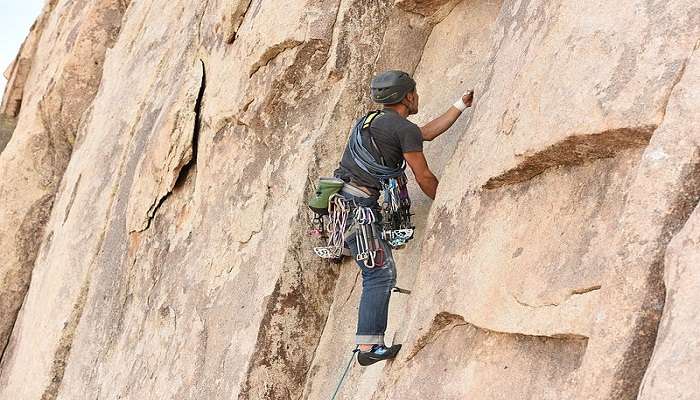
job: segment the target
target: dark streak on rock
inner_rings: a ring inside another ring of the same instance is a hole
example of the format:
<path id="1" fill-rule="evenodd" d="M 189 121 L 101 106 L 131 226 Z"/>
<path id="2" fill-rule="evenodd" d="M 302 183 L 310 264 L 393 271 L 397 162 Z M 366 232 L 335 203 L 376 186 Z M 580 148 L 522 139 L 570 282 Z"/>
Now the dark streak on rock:
<path id="1" fill-rule="evenodd" d="M 63 223 L 64 225 L 67 220 L 73 205 L 82 176 L 82 174 L 79 174 L 78 178 L 75 183 L 72 190 L 68 205 L 67 205 L 65 210 L 64 213 Z"/>
<path id="2" fill-rule="evenodd" d="M 0 310 L 7 310 L 8 314 L 2 316 L 4 320 L 12 321 L 5 331 L 0 329 L 0 362 L 2 360 L 18 314 L 31 281 L 32 271 L 37 256 L 44 230 L 50 215 L 54 199 L 54 193 L 48 193 L 41 197 L 30 207 L 15 236 L 15 244 L 17 249 L 18 263 L 18 269 L 12 278 L 16 290 L 4 294 L 0 299 Z"/>
<path id="3" fill-rule="evenodd" d="M 667 97 L 665 98 L 664 105 L 662 108 L 663 112 L 662 121 L 664 120 L 667 112 L 668 106 L 675 88 L 682 79 L 685 73 L 685 71 L 690 60 L 692 59 L 695 52 L 700 46 L 700 40 L 698 40 L 695 45 L 690 54 L 683 62 L 676 76 L 669 89 Z"/>
<path id="4" fill-rule="evenodd" d="M 483 187 L 487 189 L 494 189 L 509 185 L 520 183 L 529 180 L 551 168 L 579 165 L 598 159 L 615 157 L 619 153 L 627 149 L 646 146 L 657 126 L 653 125 L 645 125 L 635 128 L 621 128 L 593 134 L 571 136 L 532 155 L 527 156 L 515 167 L 499 175 L 488 180 Z"/>
<path id="5" fill-rule="evenodd" d="M 623 365 L 616 371 L 612 398 L 624 399 L 629 398 L 635 398 L 641 385 L 642 379 L 651 359 L 656 341 L 660 321 L 665 304 L 666 289 L 663 277 L 664 273 L 664 257 L 668 245 L 672 238 L 681 230 L 700 201 L 700 163 L 685 164 L 684 171 L 681 175 L 685 177 L 670 212 L 663 221 L 662 235 L 659 239 L 660 242 L 651 256 L 649 271 L 645 278 L 649 289 L 645 293 L 643 301 L 634 319 L 635 330 L 640 333 L 634 336 L 623 357 Z M 698 159 L 697 153 L 694 159 Z"/>
<path id="6" fill-rule="evenodd" d="M 431 0 L 427 1 L 423 0 L 400 0 L 396 2 L 396 7 L 401 9 L 407 12 L 417 14 L 426 17 L 436 19 L 431 23 L 436 24 L 442 21 L 462 0 Z"/>
<path id="7" fill-rule="evenodd" d="M 343 303 L 343 306 L 345 306 L 350 299 L 357 285 L 357 282 L 360 275 L 361 271 L 357 271 L 353 284 L 349 293 L 348 294 L 348 295 Z"/>
<path id="8" fill-rule="evenodd" d="M 51 380 L 49 385 L 42 395 L 41 400 L 56 400 L 64 375 L 66 366 L 71 350 L 74 336 L 85 306 L 90 284 L 89 278 L 86 278 L 80 290 L 80 292 L 68 321 L 65 325 L 57 348 L 54 354 L 53 361 L 50 373 Z"/>
<path id="9" fill-rule="evenodd" d="M 301 255 L 301 250 L 293 250 L 284 261 L 284 268 L 267 303 L 256 341 L 256 350 L 252 358 L 238 396 L 238 400 L 246 400 L 262 398 L 287 399 L 299 398 L 295 395 L 303 390 L 304 383 L 309 372 L 315 351 L 327 318 L 328 307 L 319 305 L 330 305 L 338 273 L 317 259 L 313 266 L 305 263 Z M 303 235 L 295 235 L 293 249 L 304 249 Z"/>
<path id="10" fill-rule="evenodd" d="M 11 138 L 15 128 L 17 119 L 10 116 L 0 113 L 0 154 L 9 142 Z"/>

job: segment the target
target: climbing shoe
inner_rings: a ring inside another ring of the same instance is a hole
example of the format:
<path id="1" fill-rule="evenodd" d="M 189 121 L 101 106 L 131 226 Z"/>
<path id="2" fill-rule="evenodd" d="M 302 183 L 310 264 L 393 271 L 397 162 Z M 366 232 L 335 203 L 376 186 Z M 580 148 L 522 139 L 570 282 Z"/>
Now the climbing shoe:
<path id="1" fill-rule="evenodd" d="M 401 344 L 392 345 L 391 347 L 387 347 L 383 345 L 379 345 L 375 344 L 370 351 L 365 352 L 363 351 L 359 352 L 357 357 L 358 363 L 362 366 L 368 366 L 377 362 L 381 361 L 395 358 L 397 354 L 401 348 Z"/>

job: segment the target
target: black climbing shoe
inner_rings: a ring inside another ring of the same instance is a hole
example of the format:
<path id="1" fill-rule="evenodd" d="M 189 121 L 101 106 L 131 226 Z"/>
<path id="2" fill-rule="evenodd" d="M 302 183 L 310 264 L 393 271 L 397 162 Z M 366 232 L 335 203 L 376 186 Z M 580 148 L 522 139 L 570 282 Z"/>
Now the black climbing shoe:
<path id="1" fill-rule="evenodd" d="M 397 344 L 390 347 L 387 347 L 383 345 L 374 345 L 371 350 L 366 352 L 360 351 L 357 357 L 358 363 L 362 366 L 368 366 L 377 362 L 381 361 L 395 358 L 397 354 L 401 348 L 401 344 Z"/>

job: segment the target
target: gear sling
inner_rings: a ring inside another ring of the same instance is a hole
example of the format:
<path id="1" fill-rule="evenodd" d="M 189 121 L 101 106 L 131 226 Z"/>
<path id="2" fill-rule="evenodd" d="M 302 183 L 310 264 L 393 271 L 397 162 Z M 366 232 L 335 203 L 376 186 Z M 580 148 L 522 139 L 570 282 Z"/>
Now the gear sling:
<path id="1" fill-rule="evenodd" d="M 362 261 L 369 268 L 382 266 L 384 261 L 383 251 L 379 239 L 385 240 L 393 249 L 402 248 L 413 236 L 415 228 L 411 222 L 410 208 L 411 204 L 406 185 L 405 160 L 399 166 L 393 167 L 387 166 L 384 158 L 371 133 L 371 123 L 377 116 L 382 115 L 382 111 L 373 111 L 358 120 L 355 124 L 348 144 L 351 156 L 358 166 L 381 182 L 383 195 L 381 226 L 378 226 L 377 218 L 371 208 L 359 206 L 353 201 L 347 201 L 339 192 L 353 192 L 354 187 L 336 178 L 321 178 L 315 194 L 307 204 L 316 214 L 314 219 L 315 231 L 328 239 L 326 246 L 314 247 L 314 252 L 322 258 L 341 259 L 345 236 L 357 231 L 357 260 Z M 365 147 L 361 135 L 366 129 L 372 145 L 379 157 L 379 162 Z M 352 211 L 354 224 L 347 226 L 348 216 Z"/>

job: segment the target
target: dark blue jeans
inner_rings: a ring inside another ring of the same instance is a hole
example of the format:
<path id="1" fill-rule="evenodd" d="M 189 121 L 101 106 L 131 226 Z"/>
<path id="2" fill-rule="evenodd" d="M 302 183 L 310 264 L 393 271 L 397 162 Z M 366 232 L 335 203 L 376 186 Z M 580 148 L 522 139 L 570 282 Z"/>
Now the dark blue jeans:
<path id="1" fill-rule="evenodd" d="M 392 289 L 396 284 L 396 269 L 392 254 L 391 247 L 384 241 L 378 238 L 381 246 L 384 251 L 384 263 L 383 267 L 367 268 L 363 261 L 356 261 L 357 249 L 357 231 L 345 237 L 345 245 L 349 248 L 353 258 L 361 270 L 362 276 L 362 292 L 360 302 L 356 335 L 356 344 L 384 344 L 384 336 L 387 325 L 388 315 L 388 307 Z M 372 208 L 379 221 L 380 219 L 379 205 L 376 198 L 365 198 L 344 194 L 345 198 L 350 201 L 354 200 L 357 205 Z M 348 227 L 353 222 L 354 216 L 352 211 L 348 218 Z"/>

